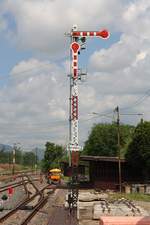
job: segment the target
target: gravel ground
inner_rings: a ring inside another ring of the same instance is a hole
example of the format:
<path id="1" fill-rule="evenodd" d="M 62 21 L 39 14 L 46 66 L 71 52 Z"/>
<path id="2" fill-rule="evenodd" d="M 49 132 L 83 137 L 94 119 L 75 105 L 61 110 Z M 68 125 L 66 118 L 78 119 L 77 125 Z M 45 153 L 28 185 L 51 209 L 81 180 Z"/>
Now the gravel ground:
<path id="1" fill-rule="evenodd" d="M 67 190 L 60 190 L 56 189 L 54 193 L 49 195 L 49 198 L 47 203 L 46 204 L 28 224 L 31 225 L 77 225 L 78 223 L 76 219 L 76 211 L 75 214 L 70 215 L 68 210 L 64 209 L 65 196 L 67 192 Z M 25 193 L 24 188 L 23 186 L 15 188 L 14 195 L 10 197 L 5 203 L 5 212 L 0 212 L 0 217 L 10 209 L 14 207 L 25 197 Z M 3 225 L 16 225 L 20 224 L 23 219 L 27 217 L 27 215 L 31 213 L 31 211 L 27 211 L 21 210 L 15 214 L 9 219 L 7 221 L 3 222 Z M 136 205 L 138 205 L 150 212 L 150 202 L 136 202 Z M 47 184 L 45 179 L 42 180 L 45 180 L 41 183 L 40 181 L 35 181 L 34 183 L 37 187 L 38 189 L 42 189 Z M 32 185 L 26 185 L 29 187 L 30 191 L 33 189 Z M 2 197 L 1 196 L 5 193 L 0 193 L 0 198 Z"/>
<path id="2" fill-rule="evenodd" d="M 66 190 L 57 190 L 52 194 L 50 195 L 47 203 L 38 213 L 30 222 L 29 225 L 51 225 L 77 225 L 76 216 L 75 214 L 70 215 L 68 210 L 67 210 L 64 208 L 65 196 L 67 192 Z"/>
<path id="3" fill-rule="evenodd" d="M 24 188 L 24 186 L 19 186 L 13 189 L 13 194 L 11 195 L 9 195 L 7 191 L 6 191 L 2 193 L 0 193 L 0 200 L 5 193 L 8 197 L 9 198 L 5 201 L 3 201 L 4 210 L 5 209 L 11 209 L 15 207 L 15 206 L 21 202 L 21 200 L 25 198 L 26 194 Z"/>
<path id="4" fill-rule="evenodd" d="M 30 222 L 29 225 L 47 225 L 50 215 L 53 215 L 54 203 L 55 205 L 57 201 L 58 203 L 58 201 L 60 190 L 56 190 L 53 194 L 50 195 L 47 203 L 46 204 L 36 215 Z M 59 223 L 58 225 L 60 225 Z"/>
<path id="5" fill-rule="evenodd" d="M 30 213 L 30 211 L 18 210 L 20 211 L 18 211 L 13 215 L 6 220 L 1 224 L 5 225 L 19 225 L 22 221 L 23 223 L 23 221 Z"/>
<path id="6" fill-rule="evenodd" d="M 12 185 L 12 184 L 23 180 L 19 177 L 17 178 L 14 180 L 14 179 L 11 181 L 6 181 L 0 182 L 0 188 L 4 186 L 10 184 L 8 185 Z"/>
<path id="7" fill-rule="evenodd" d="M 67 190 L 60 190 L 56 189 L 54 193 L 49 195 L 49 197 L 48 201 L 44 207 L 38 212 L 28 224 L 31 225 L 77 225 L 78 223 L 76 219 L 76 212 L 75 212 L 70 215 L 68 210 L 65 210 L 64 205 L 65 200 L 65 196 L 67 192 Z M 9 198 L 10 199 L 5 202 L 5 209 L 8 209 L 15 207 L 25 196 L 25 192 L 23 186 L 16 188 L 15 189 L 13 196 Z M 27 215 L 31 213 L 31 211 L 25 210 L 27 211 L 22 210 L 18 210 L 20 211 L 18 212 L 12 216 L 11 217 L 11 218 L 4 222 L 3 221 L 3 225 L 19 225 L 23 219 L 27 217 Z M 150 212 L 150 202 L 136 202 L 136 205 L 138 205 Z M 47 184 L 45 179 L 43 177 L 43 181 L 41 184 L 40 180 L 34 182 L 38 189 L 42 189 Z M 32 185 L 27 185 L 31 192 L 32 192 L 34 188 L 33 187 Z M 0 218 L 4 213 L 4 212 L 0 212 Z M 0 194 L 0 198 L 4 193 Z M 9 212 L 7 211 L 9 210 L 5 210 L 5 213 Z"/>
<path id="8" fill-rule="evenodd" d="M 4 207 L 4 209 L 1 213 L 0 211 L 0 218 L 9 212 L 9 210 L 10 210 L 16 207 L 26 196 L 25 190 L 23 185 L 18 187 L 17 187 L 13 189 L 13 195 L 9 196 L 8 200 L 1 202 Z M 6 219 L 8 220 L 2 223 L 4 224 L 19 224 L 24 217 L 28 214 L 32 212 L 30 211 L 25 210 L 27 211 L 20 210 L 20 211 L 15 213 L 15 214 L 10 217 L 10 219 Z M 31 197 L 36 192 L 35 188 L 31 184 L 27 184 L 27 188 L 31 193 Z M 39 190 L 45 186 L 46 186 L 46 183 L 44 182 L 40 183 L 39 181 L 36 181 L 35 184 Z M 5 194 L 9 195 L 8 194 L 6 190 L 5 192 L 0 193 L 0 199 Z M 36 204 L 38 200 L 36 199 L 34 204 Z M 2 184 L 3 187 L 6 184 Z M 13 183 L 10 183 L 10 187 L 11 185 Z M 17 219 L 17 223 L 16 221 Z"/>
<path id="9" fill-rule="evenodd" d="M 136 205 L 138 205 L 144 209 L 148 211 L 147 212 L 149 213 L 150 216 L 150 202 L 138 201 L 134 201 Z"/>
<path id="10" fill-rule="evenodd" d="M 61 225 L 59 224 L 64 225 L 77 225 L 77 221 L 75 217 L 76 217 L 76 212 L 73 213 L 75 214 L 69 214 L 67 210 L 66 210 L 62 207 L 58 206 L 60 207 L 55 208 L 55 210 L 52 218 L 49 220 L 48 225 Z"/>

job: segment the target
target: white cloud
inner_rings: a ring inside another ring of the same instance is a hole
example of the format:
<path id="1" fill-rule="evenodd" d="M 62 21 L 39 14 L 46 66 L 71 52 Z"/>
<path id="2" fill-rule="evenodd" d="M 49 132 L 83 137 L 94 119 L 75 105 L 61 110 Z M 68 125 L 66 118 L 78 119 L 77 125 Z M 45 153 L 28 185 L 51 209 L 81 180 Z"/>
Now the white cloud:
<path id="1" fill-rule="evenodd" d="M 3 133 L 0 137 L 1 142 L 5 134 L 5 139 L 13 139 L 15 142 L 14 134 L 18 140 L 19 137 L 26 146 L 26 137 L 32 135 L 33 139 L 29 140 L 29 144 L 37 144 L 32 142 L 34 141 L 38 134 L 38 144 L 44 144 L 44 139 L 50 140 L 51 138 L 57 142 L 66 139 L 67 133 L 68 132 L 64 133 L 64 126 L 66 126 L 68 117 L 67 112 L 67 86 L 67 76 L 62 76 L 63 67 L 57 65 L 47 61 L 40 61 L 33 58 L 26 61 L 25 60 L 19 63 L 12 69 L 11 74 L 11 81 L 6 88 L 1 89 L 0 93 L 2 102 L 1 103 L 1 107 L 0 114 L 1 116 L 0 123 L 4 124 L 2 127 Z M 57 141 L 59 135 L 60 137 L 59 141 Z M 44 134 L 45 134 L 45 138 L 43 139 Z M 55 77 L 52 75 L 55 74 Z M 59 91 L 61 88 L 61 92 Z"/>
<path id="2" fill-rule="evenodd" d="M 4 12 L 10 14 L 14 21 L 16 27 L 11 27 L 9 23 L 9 17 L 3 17 L 3 23 L 5 23 L 5 34 L 7 24 L 7 31 L 19 47 L 30 50 L 41 55 L 39 58 L 34 57 L 27 60 L 23 60 L 13 67 L 11 71 L 11 79 L 7 86 L 0 90 L 0 95 L 2 100 L 0 112 L 0 122 L 7 123 L 10 125 L 2 127 L 3 135 L 1 131 L 0 141 L 8 139 L 14 142 L 15 138 L 20 139 L 20 142 L 31 144 L 42 144 L 47 140 L 63 143 L 67 141 L 68 113 L 69 81 L 67 77 L 69 73 L 69 61 L 62 61 L 65 55 L 64 53 L 69 45 L 69 41 L 64 35 L 64 31 L 69 31 L 73 24 L 78 24 L 80 29 L 91 30 L 96 30 L 100 28 L 107 27 L 112 33 L 116 31 L 120 33 L 120 40 L 115 42 L 110 48 L 97 49 L 91 56 L 89 62 L 89 74 L 86 82 L 79 86 L 80 102 L 79 112 L 80 122 L 80 141 L 84 141 L 91 125 L 96 121 L 107 121 L 103 117 L 91 120 L 89 120 L 89 114 L 94 111 L 97 112 L 102 112 L 114 109 L 118 105 L 121 107 L 133 105 L 136 100 L 142 96 L 149 87 L 150 79 L 149 69 L 150 53 L 150 32 L 149 28 L 150 14 L 149 15 L 150 3 L 146 0 L 125 1 L 117 0 L 95 0 L 87 2 L 86 0 L 69 1 L 65 0 L 61 1 L 36 0 L 5 0 L 3 7 L 5 7 Z M 146 101 L 141 104 L 129 109 L 129 111 L 145 112 L 145 119 L 150 119 L 149 114 L 149 105 Z M 48 59 L 58 57 L 59 63 L 53 63 L 48 60 L 40 60 L 44 54 L 47 53 Z M 135 123 L 140 119 L 138 118 L 121 118 L 123 121 Z"/>
<path id="3" fill-rule="evenodd" d="M 78 24 L 80 29 L 99 29 L 108 26 L 109 29 L 116 19 L 120 17 L 122 8 L 119 0 L 113 0 L 109 1 L 104 0 L 98 1 L 100 0 L 89 1 L 88 5 L 86 0 L 79 1 L 74 2 L 73 0 L 69 1 L 68 0 L 58 1 L 41 0 L 37 1 L 25 0 L 14 0 L 13 2 L 10 0 L 5 0 L 4 4 L 5 8 L 5 12 L 9 13 L 14 20 L 16 27 L 12 32 L 16 40 L 16 44 L 24 48 L 35 50 L 41 53 L 48 53 L 52 57 L 58 53 L 64 52 L 64 46 L 69 43 L 69 39 L 64 36 L 64 32 L 69 32 L 73 24 Z M 9 18 L 5 18 L 8 23 L 9 23 Z M 9 25 L 9 31 L 11 28 Z"/>
<path id="4" fill-rule="evenodd" d="M 146 58 L 147 54 L 147 52 L 145 51 L 144 51 L 140 52 L 140 53 L 136 55 L 136 58 L 134 62 L 133 63 L 134 66 L 137 66 L 138 63 Z"/>
<path id="5" fill-rule="evenodd" d="M 150 39 L 149 26 L 150 16 L 149 12 L 150 4 L 148 1 L 138 1 L 138 0 L 131 3 L 125 8 L 121 18 L 115 23 L 116 27 L 121 33 L 120 40 L 107 49 L 98 50 L 92 54 L 89 61 L 90 63 L 90 73 L 86 85 L 88 88 L 92 86 L 95 93 L 95 97 L 93 99 L 92 111 L 97 112 L 101 112 L 110 111 L 118 105 L 123 109 L 129 112 L 136 112 L 144 113 L 144 118 L 150 120 L 149 112 L 150 109 L 149 104 L 150 98 L 141 96 L 148 96 L 149 92 L 146 92 L 149 88 L 150 78 L 149 68 L 150 54 Z M 134 124 L 138 122 L 140 118 L 135 116 L 133 117 L 122 117 L 120 121 Z M 96 122 L 104 120 L 100 116 L 99 118 L 95 119 Z M 138 101 L 137 99 L 142 99 Z"/>
<path id="6" fill-rule="evenodd" d="M 138 38 L 145 40 L 149 40 L 150 35 L 149 24 L 150 16 L 149 12 L 150 8 L 150 2 L 146 0 L 137 0 L 135 1 L 131 2 L 128 7 L 124 10 L 124 12 L 122 16 L 122 21 L 120 29 L 125 32 L 129 34 L 135 35 Z"/>
<path id="7" fill-rule="evenodd" d="M 104 88 L 104 93 L 107 94 L 113 93 L 115 94 L 119 93 L 130 94 L 140 94 L 149 88 L 149 84 L 150 80 L 149 72 L 150 48 L 150 40 L 147 39 L 148 35 L 149 25 L 147 24 L 147 20 L 150 20 L 150 15 L 148 10 L 150 6 L 149 2 L 144 0 L 140 1 L 133 1 L 124 11 L 121 21 L 119 25 L 122 32 L 123 32 L 121 36 L 119 41 L 114 44 L 108 49 L 102 49 L 96 52 L 92 55 L 90 59 L 91 73 L 95 74 L 97 80 L 99 80 L 101 84 Z M 134 32 L 141 27 L 141 32 Z M 129 20 L 129 23 L 126 21 Z M 149 35 L 150 38 L 150 32 Z"/>
<path id="8" fill-rule="evenodd" d="M 43 145 L 48 140 L 62 144 L 66 144 L 68 139 L 68 107 L 69 85 L 69 81 L 66 75 L 62 75 L 62 70 L 66 70 L 63 67 L 47 61 L 41 61 L 33 58 L 26 61 L 22 61 L 15 66 L 14 67 L 11 72 L 12 79 L 11 80 L 7 87 L 0 90 L 1 101 L 0 117 L 1 131 L 0 140 L 6 140 L 10 143 L 14 143 L 16 140 L 20 142 L 25 146 Z M 124 74 L 119 82 L 114 85 L 114 78 L 107 74 L 104 77 L 102 74 L 96 73 L 88 76 L 88 81 L 79 86 L 80 104 L 79 110 L 80 112 L 79 116 L 80 124 L 79 122 L 80 132 L 80 142 L 82 142 L 86 139 L 89 129 L 94 122 L 107 121 L 103 118 L 99 118 L 90 120 L 90 113 L 94 112 L 101 112 L 111 110 L 117 106 L 132 105 L 140 95 L 136 93 L 131 93 L 131 89 L 133 89 L 132 83 L 129 76 L 125 76 L 125 71 Z M 128 84 L 126 88 L 123 89 L 125 82 L 130 82 L 131 86 Z M 20 71 L 27 71 L 24 74 Z M 118 73 L 116 77 L 120 77 Z M 120 87 L 118 91 L 116 87 Z M 135 123 L 138 120 L 134 119 Z M 64 62 L 63 65 L 67 65 Z"/>
<path id="9" fill-rule="evenodd" d="M 131 2 L 123 14 L 124 21 L 125 20 L 131 22 L 136 20 L 139 19 L 140 16 L 143 15 L 145 17 L 149 10 L 150 4 L 148 1 L 144 0 L 139 0 L 141 1 L 137 0 L 139 1 Z"/>
<path id="10" fill-rule="evenodd" d="M 96 68 L 100 70 L 105 72 L 106 71 L 114 71 L 121 70 L 129 66 L 134 61 L 136 56 L 142 45 L 139 42 L 134 36 L 128 36 L 124 34 L 123 34 L 118 42 L 113 45 L 108 49 L 103 49 L 99 51 L 94 52 L 94 53 L 91 57 L 90 62 L 92 66 L 93 69 Z M 133 44 L 134 42 L 134 46 Z"/>

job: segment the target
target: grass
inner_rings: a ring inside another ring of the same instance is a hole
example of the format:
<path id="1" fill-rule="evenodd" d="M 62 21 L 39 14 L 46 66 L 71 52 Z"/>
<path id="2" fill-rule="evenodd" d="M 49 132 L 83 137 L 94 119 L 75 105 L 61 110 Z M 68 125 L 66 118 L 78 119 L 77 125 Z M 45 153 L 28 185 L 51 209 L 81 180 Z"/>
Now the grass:
<path id="1" fill-rule="evenodd" d="M 10 174 L 9 173 L 11 174 L 12 173 L 12 169 L 13 165 L 11 164 L 9 165 L 8 163 L 4 164 L 0 163 L 0 174 L 6 173 Z M 15 165 L 15 172 L 25 170 L 32 170 L 33 168 L 27 166 L 16 164 Z"/>
<path id="2" fill-rule="evenodd" d="M 141 201 L 150 202 L 150 195 L 146 194 L 138 193 L 132 193 L 128 194 L 124 193 L 111 193 L 113 194 L 109 194 L 109 199 L 112 200 L 123 198 L 130 199 L 128 200 Z"/>

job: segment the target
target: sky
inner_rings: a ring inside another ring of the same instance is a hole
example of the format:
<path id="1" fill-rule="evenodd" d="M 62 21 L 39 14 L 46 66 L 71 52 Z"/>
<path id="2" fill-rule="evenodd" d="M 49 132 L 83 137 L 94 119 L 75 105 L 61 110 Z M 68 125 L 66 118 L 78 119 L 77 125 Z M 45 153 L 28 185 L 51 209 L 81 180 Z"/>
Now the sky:
<path id="1" fill-rule="evenodd" d="M 105 40 L 98 38 L 88 39 L 86 43 L 86 50 L 82 51 L 79 57 L 79 64 L 83 71 L 87 71 L 87 77 L 79 85 L 79 141 L 81 146 L 86 141 L 94 123 L 103 122 L 111 122 L 116 119 L 113 112 L 117 105 L 120 107 L 120 114 L 131 113 L 135 114 L 139 113 L 143 113 L 144 120 L 150 120 L 150 74 L 149 70 L 150 54 L 150 1 L 144 0 L 95 0 L 91 1 L 81 0 L 60 0 L 1 0 L 0 3 L 0 114 L 0 143 L 13 145 L 15 143 L 20 143 L 26 149 L 31 149 L 35 147 L 43 147 L 47 141 L 64 145 L 68 145 L 69 89 L 69 79 L 67 75 L 69 74 L 70 63 L 69 59 L 70 43 L 70 39 L 63 34 L 69 32 L 74 24 L 77 24 L 79 30 L 84 31 L 108 29 L 110 33 L 109 39 Z M 140 121 L 141 116 L 133 115 L 121 115 L 121 123 L 136 124 Z M 107 116 L 101 116 L 101 114 L 107 114 Z M 97 113 L 100 115 L 93 114 L 93 112 Z"/>

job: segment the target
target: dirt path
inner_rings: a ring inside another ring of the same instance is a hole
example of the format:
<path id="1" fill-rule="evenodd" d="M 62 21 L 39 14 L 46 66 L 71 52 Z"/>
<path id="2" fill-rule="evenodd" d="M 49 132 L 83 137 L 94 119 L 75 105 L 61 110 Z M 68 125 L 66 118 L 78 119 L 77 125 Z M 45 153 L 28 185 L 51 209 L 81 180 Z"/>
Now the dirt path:
<path id="1" fill-rule="evenodd" d="M 76 214 L 77 213 L 73 213 L 71 214 L 67 211 L 69 210 L 66 210 L 62 207 L 58 206 L 60 207 L 55 207 L 53 214 L 53 215 L 49 221 L 48 225 L 61 225 L 59 224 L 64 225 L 77 225 Z"/>
<path id="2" fill-rule="evenodd" d="M 56 199 L 55 204 L 53 204 L 53 209 L 52 207 L 51 215 L 52 215 L 49 220 L 48 225 L 77 225 L 76 213 L 75 211 L 70 214 L 69 211 L 70 210 L 65 209 L 64 206 L 66 191 L 62 190 L 58 190 L 57 194 L 57 198 Z"/>
<path id="3" fill-rule="evenodd" d="M 67 192 L 67 190 L 58 190 L 57 188 L 53 194 L 49 196 L 48 202 L 46 204 L 29 223 L 29 225 L 69 225 L 77 225 L 76 215 L 75 214 L 71 214 L 70 216 L 69 210 L 67 210 L 64 208 L 65 196 Z"/>

